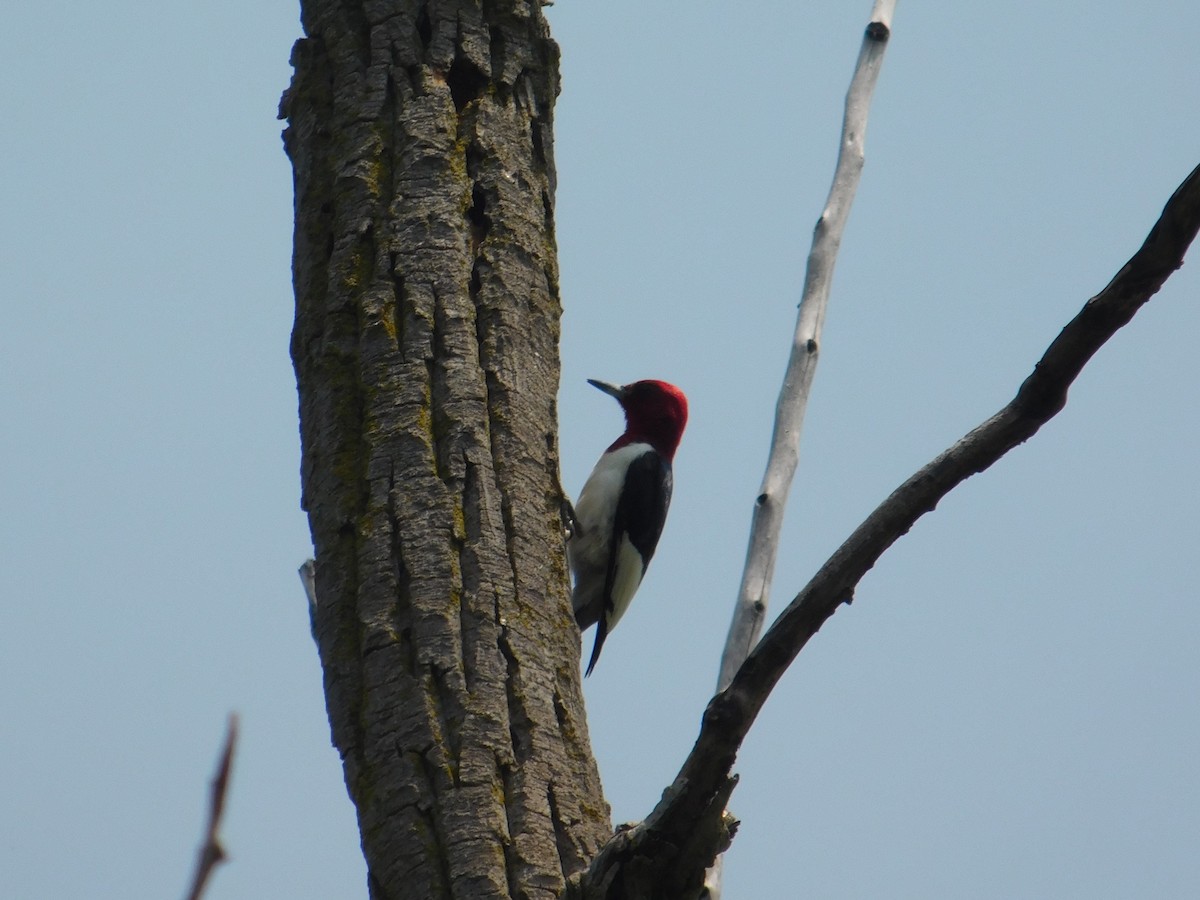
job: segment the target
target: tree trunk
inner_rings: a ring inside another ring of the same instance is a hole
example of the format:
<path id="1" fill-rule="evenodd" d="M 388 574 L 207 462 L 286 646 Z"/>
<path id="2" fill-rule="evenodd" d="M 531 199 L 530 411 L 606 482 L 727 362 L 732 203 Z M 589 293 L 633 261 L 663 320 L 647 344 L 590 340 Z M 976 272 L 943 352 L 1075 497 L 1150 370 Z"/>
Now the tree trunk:
<path id="1" fill-rule="evenodd" d="M 304 0 L 304 33 L 293 52 L 294 79 L 281 104 L 295 184 L 294 281 L 297 307 L 292 349 L 300 396 L 303 496 L 316 553 L 316 595 L 312 623 L 320 655 L 331 731 L 358 814 L 372 898 L 557 897 L 610 835 L 609 814 L 590 749 L 580 688 L 578 635 L 569 610 L 562 539 L 556 411 L 560 306 L 553 226 L 552 112 L 558 84 L 558 53 L 536 1 Z"/>

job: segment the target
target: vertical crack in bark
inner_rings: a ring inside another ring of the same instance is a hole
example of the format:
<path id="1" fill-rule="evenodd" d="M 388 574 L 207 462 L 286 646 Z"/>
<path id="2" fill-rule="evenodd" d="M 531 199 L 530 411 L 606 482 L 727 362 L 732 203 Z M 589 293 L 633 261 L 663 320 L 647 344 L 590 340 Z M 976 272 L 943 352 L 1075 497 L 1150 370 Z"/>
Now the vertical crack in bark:
<path id="1" fill-rule="evenodd" d="M 474 258 L 473 269 L 473 280 L 478 268 L 483 243 L 487 238 L 492 226 L 492 221 L 487 211 L 488 206 L 487 197 L 481 182 L 475 181 L 472 186 L 471 205 L 467 211 L 467 216 L 471 229 L 471 253 Z M 478 291 L 477 279 L 471 296 L 477 297 Z M 468 171 L 471 165 L 468 161 Z"/>
<path id="2" fill-rule="evenodd" d="M 460 605 L 460 631 L 463 653 L 464 688 L 469 697 L 476 694 L 477 674 L 473 656 L 468 651 L 468 635 L 474 631 L 466 619 L 470 614 L 476 622 L 483 618 L 477 608 L 472 610 L 467 598 L 473 598 L 475 607 L 481 604 L 485 586 L 481 564 L 475 549 L 483 538 L 484 532 L 482 512 L 485 501 L 480 480 L 479 467 L 471 461 L 469 453 L 463 452 L 463 485 L 462 498 L 464 539 L 460 545 L 459 564 L 463 582 L 463 601 Z M 494 597 L 495 586 L 487 585 Z"/>
<path id="3" fill-rule="evenodd" d="M 479 99 L 488 83 L 488 77 L 472 62 L 460 56 L 456 59 L 445 77 L 457 112 L 461 114 L 469 104 Z"/>
<path id="4" fill-rule="evenodd" d="M 505 544 L 513 581 L 513 600 L 515 604 L 521 602 L 521 587 L 522 583 L 518 566 L 518 548 L 516 542 L 516 528 L 514 524 L 512 504 L 507 492 L 499 484 L 501 497 L 501 515 L 503 523 Z M 489 387 L 489 399 L 492 393 Z"/>
<path id="5" fill-rule="evenodd" d="M 533 150 L 533 157 L 539 167 L 544 170 L 547 165 L 548 157 L 543 141 L 542 130 L 539 120 L 535 117 L 530 120 L 530 138 Z"/>
<path id="6" fill-rule="evenodd" d="M 395 466 L 393 462 L 390 468 L 386 510 L 388 528 L 391 539 L 390 557 L 393 564 L 393 573 L 396 589 L 396 602 L 393 606 L 391 626 L 395 637 L 395 645 L 399 650 L 406 672 L 414 679 L 418 676 L 416 656 L 413 649 L 409 609 L 411 604 L 411 573 L 405 561 L 400 518 L 397 509 L 397 489 L 395 481 Z"/>
<path id="7" fill-rule="evenodd" d="M 392 296 L 392 305 L 391 332 L 400 363 L 408 362 L 406 351 L 408 340 L 408 318 L 407 311 L 410 305 L 406 290 L 404 274 L 398 263 L 399 254 L 392 252 L 389 256 L 389 273 L 391 278 Z"/>
<path id="8" fill-rule="evenodd" d="M 415 28 L 423 50 L 428 50 L 432 40 L 432 27 L 428 2 L 422 2 L 419 6 L 415 22 Z"/>
<path id="9" fill-rule="evenodd" d="M 424 685 L 427 692 L 435 701 L 435 716 L 439 728 L 440 746 L 446 767 L 446 774 L 454 787 L 460 786 L 460 744 L 463 714 L 459 698 L 450 688 L 448 672 L 434 664 L 427 666 L 427 676 Z"/>
<path id="10" fill-rule="evenodd" d="M 573 872 L 579 868 L 580 860 L 568 831 L 564 813 L 560 810 L 556 795 L 554 783 L 552 781 L 547 787 L 547 801 L 554 830 L 555 843 L 564 880 Z"/>
<path id="11" fill-rule="evenodd" d="M 517 803 L 516 791 L 513 782 L 513 766 L 510 761 L 506 761 L 496 758 L 505 815 L 506 837 L 502 843 L 505 860 L 509 897 L 514 898 L 526 896 L 520 885 L 519 874 L 522 870 L 520 857 L 513 836 L 519 831 L 519 824 L 513 819 L 513 811 Z"/>
<path id="12" fill-rule="evenodd" d="M 438 812 L 442 806 L 437 801 L 439 796 L 438 771 L 428 758 L 426 753 L 413 753 L 421 774 L 427 786 L 434 802 L 425 804 L 417 803 L 416 808 L 422 822 L 427 830 L 427 834 L 419 836 L 425 844 L 427 859 L 435 865 L 437 878 L 433 885 L 437 898 L 453 898 L 453 880 L 449 860 L 447 836 L 439 821 Z"/>
<path id="13" fill-rule="evenodd" d="M 510 565 L 515 602 L 519 602 L 521 580 L 518 568 L 519 550 L 516 546 L 512 504 L 501 474 L 506 466 L 503 454 L 497 443 L 497 436 L 504 428 L 504 412 L 501 407 L 499 379 L 489 350 L 498 340 L 491 334 L 492 324 L 491 313 L 483 299 L 483 272 L 487 265 L 483 255 L 482 242 L 472 264 L 469 286 L 470 295 L 475 309 L 476 337 L 480 351 L 480 360 L 485 383 L 487 417 L 485 431 L 492 471 L 496 476 L 494 488 L 500 499 L 506 555 Z M 480 215 L 485 221 L 487 215 Z"/>
<path id="14" fill-rule="evenodd" d="M 392 73 L 394 66 L 394 56 L 389 49 L 386 54 L 392 62 L 383 78 L 383 100 L 376 127 L 378 145 L 376 153 L 379 215 L 381 222 L 381 249 L 376 251 L 374 280 L 381 281 L 390 288 L 390 298 L 385 295 L 381 312 L 382 325 L 392 339 L 392 343 L 401 363 L 406 362 L 407 324 L 406 308 L 408 300 L 405 287 L 404 274 L 399 255 L 392 247 L 389 231 L 388 218 L 391 202 L 396 193 L 396 167 L 395 149 L 397 142 L 397 122 L 400 100 L 397 94 L 398 88 Z"/>
<path id="15" fill-rule="evenodd" d="M 446 361 L 450 351 L 446 338 L 447 316 L 444 299 L 436 286 L 433 291 L 435 302 L 432 339 L 434 356 L 426 361 L 430 380 L 430 393 L 431 435 L 433 446 L 433 457 L 437 478 L 448 487 L 453 487 L 454 477 L 449 462 L 450 449 L 447 438 L 454 425 L 447 413 L 447 405 L 452 393 L 447 383 Z"/>
<path id="16" fill-rule="evenodd" d="M 506 673 L 505 682 L 510 738 L 516 765 L 521 766 L 530 758 L 533 747 L 533 723 L 525 706 L 519 662 L 508 639 L 508 625 L 501 624 L 499 640 L 498 644 L 506 664 Z"/>

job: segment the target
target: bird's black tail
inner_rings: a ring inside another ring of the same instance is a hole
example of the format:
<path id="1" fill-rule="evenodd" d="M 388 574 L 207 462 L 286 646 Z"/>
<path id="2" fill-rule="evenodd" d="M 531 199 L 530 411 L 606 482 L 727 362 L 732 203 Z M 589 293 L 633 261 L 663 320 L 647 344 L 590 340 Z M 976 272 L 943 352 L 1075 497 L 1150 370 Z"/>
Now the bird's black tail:
<path id="1" fill-rule="evenodd" d="M 603 645 L 607 636 L 607 616 L 601 615 L 597 623 L 595 640 L 591 656 L 585 673 L 585 677 L 590 676 L 598 660 Z"/>

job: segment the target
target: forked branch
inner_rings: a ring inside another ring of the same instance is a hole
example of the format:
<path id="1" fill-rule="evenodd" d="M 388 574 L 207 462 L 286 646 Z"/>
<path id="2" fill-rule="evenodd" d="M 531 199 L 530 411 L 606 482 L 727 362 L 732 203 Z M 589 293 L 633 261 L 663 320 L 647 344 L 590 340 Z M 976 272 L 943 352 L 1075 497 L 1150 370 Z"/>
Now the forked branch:
<path id="1" fill-rule="evenodd" d="M 705 712 L 699 737 L 678 775 L 650 816 L 642 823 L 615 836 L 594 861 L 583 882 L 585 896 L 603 895 L 607 886 L 624 877 L 627 861 L 686 846 L 697 825 L 721 810 L 732 786 L 730 774 L 739 747 L 772 689 L 804 646 L 841 604 L 850 602 L 858 582 L 888 548 L 959 483 L 992 465 L 1011 449 L 1027 440 L 1064 407 L 1070 385 L 1097 350 L 1145 304 L 1181 264 L 1200 226 L 1200 167 L 1196 167 L 1173 194 L 1142 246 L 1100 293 L 1090 299 L 1049 346 L 1011 402 L 905 481 L 856 529 L 782 613 L 737 672 L 728 688 L 713 697 Z M 680 868 L 676 858 L 670 868 Z"/>

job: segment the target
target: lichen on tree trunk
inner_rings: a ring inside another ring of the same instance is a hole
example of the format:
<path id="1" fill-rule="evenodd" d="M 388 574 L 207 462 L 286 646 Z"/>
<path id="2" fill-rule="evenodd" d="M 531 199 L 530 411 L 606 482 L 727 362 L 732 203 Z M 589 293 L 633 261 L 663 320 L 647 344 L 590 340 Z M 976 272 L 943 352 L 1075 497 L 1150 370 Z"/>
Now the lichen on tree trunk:
<path id="1" fill-rule="evenodd" d="M 305 34 L 293 50 L 294 80 L 281 102 L 286 148 L 294 166 L 296 322 L 291 345 L 300 395 L 303 494 L 316 554 L 316 605 L 312 613 L 332 731 L 357 812 L 372 893 L 376 897 L 558 897 L 610 834 L 609 816 L 589 744 L 579 683 L 578 638 L 568 607 L 559 507 L 556 407 L 560 307 L 554 239 L 553 107 L 558 85 L 558 55 L 537 2 L 346 2 L 307 0 L 302 5 Z"/>

